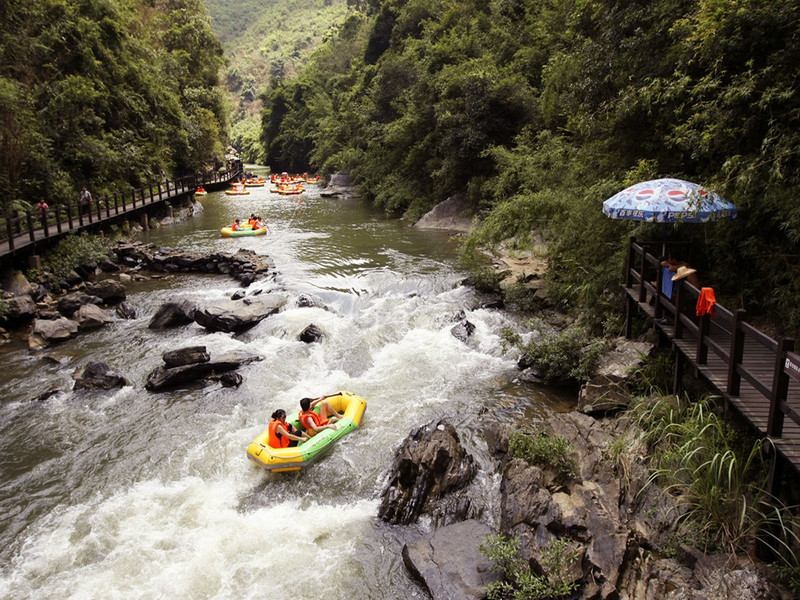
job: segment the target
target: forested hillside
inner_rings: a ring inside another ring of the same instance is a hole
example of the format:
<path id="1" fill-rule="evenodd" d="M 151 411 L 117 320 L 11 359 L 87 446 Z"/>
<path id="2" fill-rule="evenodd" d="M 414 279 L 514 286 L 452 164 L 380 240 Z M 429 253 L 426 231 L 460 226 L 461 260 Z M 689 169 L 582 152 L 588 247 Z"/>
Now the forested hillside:
<path id="1" fill-rule="evenodd" d="M 76 198 L 81 185 L 87 184 L 96 195 L 196 171 L 224 153 L 226 110 L 218 83 L 218 73 L 223 61 L 221 45 L 212 34 L 202 0 L 38 0 L 34 1 L 8 0 L 0 3 L 0 185 L 3 189 L 2 210 L 28 207 L 42 197 L 51 202 Z"/>
<path id="2" fill-rule="evenodd" d="M 293 171 L 350 169 L 364 197 L 390 213 L 415 217 L 453 194 L 464 193 L 483 224 L 466 242 L 466 253 L 481 244 L 529 245 L 532 231 L 542 231 L 549 237 L 550 291 L 565 306 L 580 306 L 589 321 L 615 335 L 619 333 L 620 299 L 624 243 L 631 234 L 643 239 L 661 239 L 662 227 L 605 218 L 601 202 L 630 183 L 668 175 L 702 183 L 740 208 L 737 220 L 702 225 L 686 224 L 669 228 L 670 238 L 699 238 L 701 251 L 694 264 L 729 308 L 745 307 L 757 316 L 778 316 L 783 331 L 796 334 L 800 325 L 800 202 L 800 103 L 796 57 L 800 55 L 800 3 L 796 0 L 667 0 L 663 2 L 600 0 L 368 0 L 362 14 L 351 16 L 336 36 L 318 49 L 303 72 L 269 91 L 261 136 L 272 168 Z"/>
<path id="3" fill-rule="evenodd" d="M 288 78 L 294 77 L 307 61 L 311 53 L 322 41 L 335 34 L 347 11 L 347 0 L 205 0 L 211 17 L 212 28 L 224 46 L 228 64 L 224 74 L 224 79 L 233 108 L 231 142 L 245 160 L 251 162 L 264 162 L 265 156 L 259 141 L 262 104 L 260 98 L 268 86 L 279 84 Z"/>

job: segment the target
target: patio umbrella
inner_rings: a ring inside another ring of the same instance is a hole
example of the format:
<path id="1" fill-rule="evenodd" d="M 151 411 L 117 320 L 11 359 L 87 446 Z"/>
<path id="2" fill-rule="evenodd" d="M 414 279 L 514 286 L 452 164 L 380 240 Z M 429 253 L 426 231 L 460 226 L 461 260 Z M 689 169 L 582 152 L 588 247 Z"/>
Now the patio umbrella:
<path id="1" fill-rule="evenodd" d="M 603 202 L 603 213 L 612 218 L 664 223 L 687 222 L 705 222 L 721 219 L 736 218 L 738 208 L 715 193 L 706 190 L 698 184 L 678 179 L 666 178 L 638 183 L 623 190 Z"/>
<path id="2" fill-rule="evenodd" d="M 707 191 L 700 185 L 684 180 L 669 178 L 663 178 L 635 184 L 619 192 L 603 202 L 603 213 L 615 219 L 627 219 L 640 221 L 664 223 L 662 255 L 666 254 L 667 224 L 679 222 L 701 223 L 721 219 L 731 219 L 736 217 L 738 210 L 735 206 L 715 193 Z M 672 295 L 672 282 L 670 278 L 663 278 L 662 291 L 667 297 Z"/>

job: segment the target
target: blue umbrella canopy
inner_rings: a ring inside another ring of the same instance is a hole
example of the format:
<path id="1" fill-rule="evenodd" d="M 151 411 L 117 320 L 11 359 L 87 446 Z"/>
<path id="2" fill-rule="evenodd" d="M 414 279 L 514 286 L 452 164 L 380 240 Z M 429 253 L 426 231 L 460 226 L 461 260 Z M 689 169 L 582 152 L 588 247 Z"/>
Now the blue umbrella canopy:
<path id="1" fill-rule="evenodd" d="M 714 220 L 735 218 L 738 210 L 735 206 L 715 193 L 706 190 L 698 184 L 678 179 L 666 178 L 638 183 L 623 190 L 603 202 L 603 213 L 612 218 L 664 223 L 685 222 L 706 222 Z"/>

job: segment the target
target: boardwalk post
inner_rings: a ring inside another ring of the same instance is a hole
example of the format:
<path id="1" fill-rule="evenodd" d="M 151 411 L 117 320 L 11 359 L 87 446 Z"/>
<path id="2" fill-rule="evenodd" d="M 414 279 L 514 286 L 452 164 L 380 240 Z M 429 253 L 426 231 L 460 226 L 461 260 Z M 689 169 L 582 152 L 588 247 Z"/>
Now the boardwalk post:
<path id="1" fill-rule="evenodd" d="M 787 353 L 794 351 L 794 339 L 781 337 L 778 341 L 778 346 L 776 354 L 773 379 L 773 383 L 771 391 L 769 416 L 767 426 L 767 435 L 771 437 L 781 437 L 783 432 L 783 427 L 784 415 L 780 405 L 787 400 L 789 377 L 784 367 L 787 360 Z"/>
<path id="2" fill-rule="evenodd" d="M 703 365 L 707 364 L 708 348 L 704 338 L 708 336 L 710 328 L 710 314 L 705 314 L 701 316 L 698 331 L 698 336 L 696 356 L 696 364 Z"/>
<path id="3" fill-rule="evenodd" d="M 681 390 L 681 379 L 684 363 L 683 353 L 676 349 L 673 350 L 675 357 L 675 363 L 672 387 L 672 394 L 678 395 Z"/>
<path id="4" fill-rule="evenodd" d="M 741 375 L 739 374 L 738 369 L 742 362 L 744 351 L 744 333 L 740 323 L 746 320 L 746 311 L 742 309 L 738 309 L 734 314 L 729 361 L 729 366 L 727 382 L 727 393 L 733 396 L 739 396 L 740 392 Z"/>
<path id="5" fill-rule="evenodd" d="M 681 281 L 674 287 L 675 297 L 675 302 L 674 306 L 675 310 L 674 319 L 674 339 L 682 339 L 683 335 L 683 324 L 681 320 L 682 309 L 684 304 L 683 297 L 683 281 Z"/>
<path id="6" fill-rule="evenodd" d="M 640 276 L 639 287 L 638 302 L 645 302 L 646 300 L 645 276 L 646 260 L 647 250 L 646 252 L 646 247 L 642 246 L 642 249 L 640 263 Z"/>
<path id="7" fill-rule="evenodd" d="M 14 235 L 12 223 L 11 218 L 7 216 L 6 220 L 7 238 L 8 238 L 9 250 L 12 251 L 14 250 Z"/>
<path id="8" fill-rule="evenodd" d="M 33 218 L 30 210 L 26 210 L 26 217 L 28 228 L 29 237 L 31 242 L 35 242 L 35 228 L 33 222 Z"/>
<path id="9" fill-rule="evenodd" d="M 50 234 L 47 216 L 49 211 L 43 208 L 41 216 L 41 225 L 44 231 L 45 238 L 48 238 Z"/>

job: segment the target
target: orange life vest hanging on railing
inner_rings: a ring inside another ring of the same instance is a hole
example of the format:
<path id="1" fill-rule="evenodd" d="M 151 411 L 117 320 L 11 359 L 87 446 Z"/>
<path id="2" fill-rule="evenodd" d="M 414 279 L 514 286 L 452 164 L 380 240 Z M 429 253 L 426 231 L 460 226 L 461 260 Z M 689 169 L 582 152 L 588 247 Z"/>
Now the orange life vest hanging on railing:
<path id="1" fill-rule="evenodd" d="M 715 308 L 716 300 L 713 288 L 707 287 L 702 287 L 697 301 L 696 312 L 697 316 L 702 316 L 709 313 L 710 318 L 713 318 L 715 314 Z"/>

